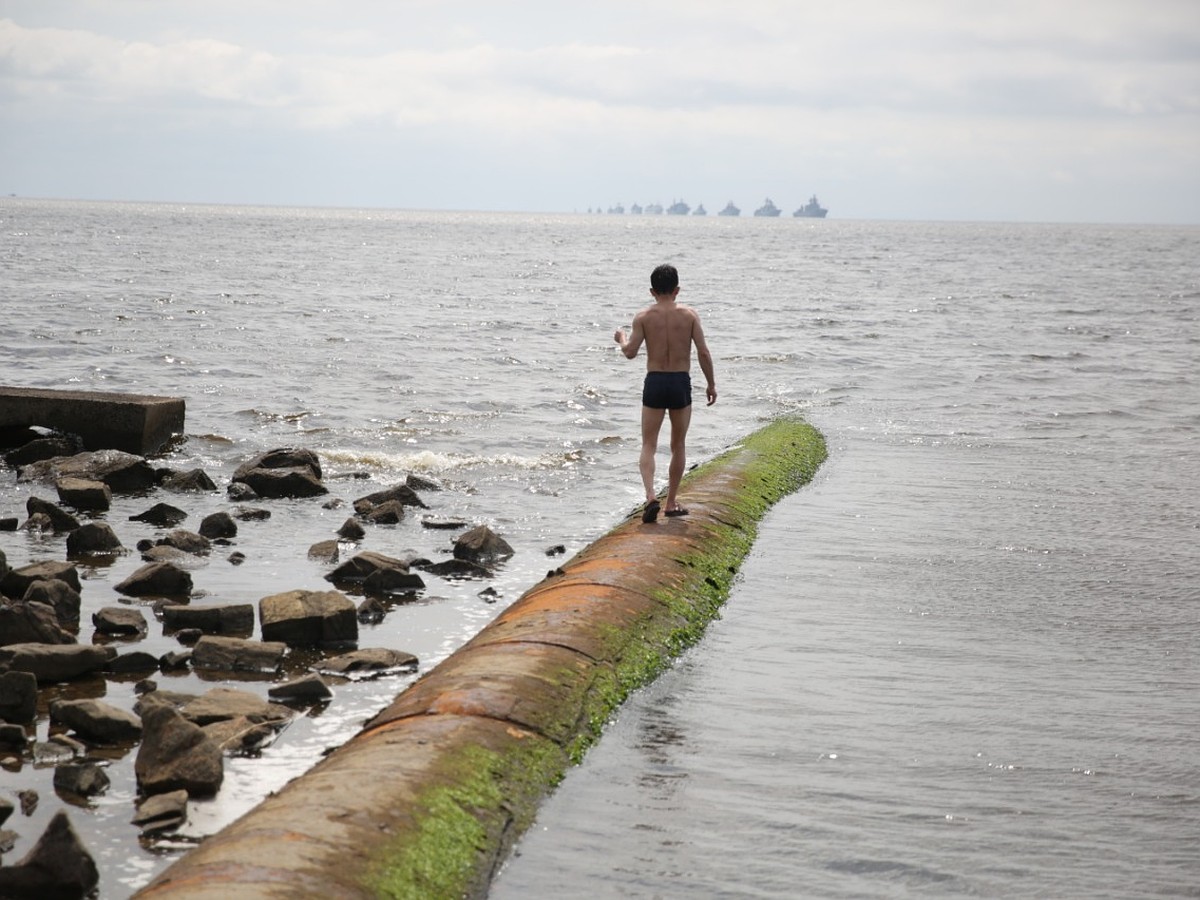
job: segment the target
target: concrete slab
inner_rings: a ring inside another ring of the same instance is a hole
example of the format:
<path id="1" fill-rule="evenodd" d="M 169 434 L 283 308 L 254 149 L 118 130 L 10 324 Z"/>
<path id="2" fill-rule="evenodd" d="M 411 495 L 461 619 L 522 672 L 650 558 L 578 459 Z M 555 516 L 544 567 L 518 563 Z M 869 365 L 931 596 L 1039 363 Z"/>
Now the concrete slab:
<path id="1" fill-rule="evenodd" d="M 0 431 L 31 426 L 42 426 L 78 435 L 88 450 L 116 449 L 143 456 L 151 456 L 163 450 L 174 436 L 184 432 L 185 403 L 182 398 L 122 393 L 76 391 L 0 386 Z"/>

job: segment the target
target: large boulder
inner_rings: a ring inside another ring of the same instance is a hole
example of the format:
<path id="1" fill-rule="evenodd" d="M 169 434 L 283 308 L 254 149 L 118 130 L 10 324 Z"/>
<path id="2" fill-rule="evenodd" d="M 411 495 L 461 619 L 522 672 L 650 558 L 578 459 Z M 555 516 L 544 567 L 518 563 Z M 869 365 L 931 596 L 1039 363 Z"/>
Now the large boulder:
<path id="1" fill-rule="evenodd" d="M 453 556 L 458 559 L 463 559 L 483 565 L 488 565 L 500 560 L 510 558 L 514 553 L 513 548 L 502 538 L 486 525 L 480 525 L 459 536 L 454 543 Z"/>
<path id="2" fill-rule="evenodd" d="M 17 601 L 0 603 L 0 646 L 25 643 L 72 644 L 76 642 L 76 638 L 62 627 L 53 608 L 45 604 Z"/>
<path id="3" fill-rule="evenodd" d="M 185 718 L 170 705 L 163 703 L 152 703 L 142 709 L 143 734 L 135 761 L 135 773 L 139 787 L 144 794 L 157 794 L 184 789 L 192 797 L 207 797 L 215 794 L 223 781 L 223 757 L 219 746 L 204 734 L 200 727 Z"/>
<path id="4" fill-rule="evenodd" d="M 184 629 L 195 628 L 206 634 L 245 637 L 253 633 L 255 622 L 255 612 L 252 604 L 230 604 L 203 606 L 195 606 L 180 604 L 166 604 L 160 607 L 164 628 L 167 632 L 176 632 Z"/>
<path id="5" fill-rule="evenodd" d="M 82 738 L 90 742 L 102 744 L 117 744 L 136 741 L 142 732 L 141 720 L 133 714 L 96 699 L 60 700 L 51 702 L 49 710 L 51 723 L 64 724 L 74 731 Z"/>
<path id="6" fill-rule="evenodd" d="M 83 675 L 104 669 L 117 654 L 116 649 L 111 647 L 79 644 L 59 645 L 36 643 L 22 643 L 0 648 L 0 671 L 17 672 L 28 672 L 35 676 L 40 684 L 68 681 Z"/>
<path id="7" fill-rule="evenodd" d="M 68 534 L 66 541 L 68 559 L 72 559 L 94 555 L 123 553 L 125 549 L 111 526 L 105 522 L 87 522 Z"/>
<path id="8" fill-rule="evenodd" d="M 147 490 L 157 484 L 157 473 L 144 458 L 123 451 L 108 449 L 81 453 L 68 457 L 58 457 L 22 467 L 19 472 L 19 480 L 53 483 L 63 478 L 71 477 L 104 482 L 113 492 L 135 492 Z"/>
<path id="9" fill-rule="evenodd" d="M 170 562 L 155 562 L 142 566 L 113 588 L 117 591 L 130 596 L 186 597 L 190 595 L 193 587 L 191 576 L 187 571 Z"/>
<path id="10" fill-rule="evenodd" d="M 329 647 L 356 643 L 358 636 L 358 623 L 355 604 L 342 593 L 335 591 L 318 592 L 301 590 L 295 590 L 262 598 L 259 602 L 259 615 L 263 640 L 282 641 L 290 646 L 309 647 Z"/>
<path id="11" fill-rule="evenodd" d="M 102 512 L 110 509 L 112 493 L 110 488 L 102 481 L 67 476 L 58 479 L 55 486 L 61 503 L 82 511 Z"/>
<path id="12" fill-rule="evenodd" d="M 12 900 L 54 900 L 58 898 L 85 898 L 93 892 L 99 881 L 99 874 L 96 864 L 77 836 L 65 812 L 60 810 L 53 816 L 46 829 L 27 855 L 13 865 L 0 867 L 0 896 Z"/>
<path id="13" fill-rule="evenodd" d="M 310 497 L 329 493 L 322 481 L 322 473 L 319 459 L 314 452 L 301 448 L 280 448 L 258 455 L 237 469 L 232 478 L 233 482 L 247 485 L 257 496 L 266 498 Z"/>
<path id="14" fill-rule="evenodd" d="M 287 651 L 287 644 L 276 641 L 255 641 L 232 637 L 203 635 L 192 650 L 191 662 L 193 669 L 229 672 L 278 672 Z"/>
<path id="15" fill-rule="evenodd" d="M 13 599 L 22 599 L 33 582 L 40 580 L 57 580 L 65 582 L 77 593 L 82 589 L 77 569 L 70 562 L 49 561 L 33 562 L 18 569 L 10 569 L 0 580 L 0 593 Z"/>

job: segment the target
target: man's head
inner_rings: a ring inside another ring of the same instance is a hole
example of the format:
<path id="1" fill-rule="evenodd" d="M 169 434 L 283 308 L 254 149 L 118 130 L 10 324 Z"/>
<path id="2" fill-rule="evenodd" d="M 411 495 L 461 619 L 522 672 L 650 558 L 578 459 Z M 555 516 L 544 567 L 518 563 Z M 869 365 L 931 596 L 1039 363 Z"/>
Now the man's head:
<path id="1" fill-rule="evenodd" d="M 674 293 L 678 288 L 679 283 L 677 270 L 673 265 L 663 264 L 656 267 L 651 274 L 651 290 L 656 295 L 668 295 Z"/>

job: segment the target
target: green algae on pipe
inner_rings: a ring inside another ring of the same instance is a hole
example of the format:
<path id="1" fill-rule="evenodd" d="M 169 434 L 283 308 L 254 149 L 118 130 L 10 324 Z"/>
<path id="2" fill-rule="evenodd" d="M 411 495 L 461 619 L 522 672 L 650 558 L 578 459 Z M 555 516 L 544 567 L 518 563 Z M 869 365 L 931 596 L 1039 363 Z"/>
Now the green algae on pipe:
<path id="1" fill-rule="evenodd" d="M 633 689 L 651 680 L 682 650 L 696 642 L 721 607 L 767 508 L 811 479 L 827 452 L 821 434 L 801 420 L 780 418 L 687 475 L 680 493 L 691 514 L 644 525 L 636 513 L 534 586 L 466 644 L 398 696 L 355 737 L 303 775 L 173 864 L 137 895 L 141 898 L 481 898 L 515 840 L 532 823 L 538 804 L 599 735 L 605 721 Z"/>

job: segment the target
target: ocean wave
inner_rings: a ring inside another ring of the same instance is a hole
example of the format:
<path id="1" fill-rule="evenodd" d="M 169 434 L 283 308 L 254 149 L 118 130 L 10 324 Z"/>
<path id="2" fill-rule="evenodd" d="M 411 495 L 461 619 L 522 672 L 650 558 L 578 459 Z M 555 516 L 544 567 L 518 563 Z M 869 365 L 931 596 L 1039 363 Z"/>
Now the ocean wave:
<path id="1" fill-rule="evenodd" d="M 354 450 L 320 450 L 321 459 L 334 464 L 349 466 L 364 466 L 387 472 L 419 472 L 437 474 L 484 468 L 498 468 L 524 470 L 556 469 L 569 466 L 584 459 L 583 451 L 575 450 L 531 456 L 516 454 L 479 455 L 421 451 L 410 453 L 394 453 Z"/>

